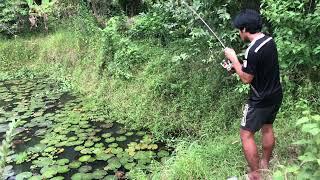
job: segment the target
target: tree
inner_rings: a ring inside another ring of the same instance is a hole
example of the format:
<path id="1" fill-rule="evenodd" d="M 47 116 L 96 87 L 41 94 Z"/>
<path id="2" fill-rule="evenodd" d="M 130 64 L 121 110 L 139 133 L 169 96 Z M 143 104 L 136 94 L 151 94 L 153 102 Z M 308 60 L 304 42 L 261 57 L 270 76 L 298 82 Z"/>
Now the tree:
<path id="1" fill-rule="evenodd" d="M 28 13 L 28 9 L 25 1 L 21 0 L 2 0 L 4 1 L 0 1 L 0 33 L 3 33 L 9 35 L 13 35 L 17 33 L 20 29 L 22 24 L 23 24 L 24 18 L 27 14 Z"/>

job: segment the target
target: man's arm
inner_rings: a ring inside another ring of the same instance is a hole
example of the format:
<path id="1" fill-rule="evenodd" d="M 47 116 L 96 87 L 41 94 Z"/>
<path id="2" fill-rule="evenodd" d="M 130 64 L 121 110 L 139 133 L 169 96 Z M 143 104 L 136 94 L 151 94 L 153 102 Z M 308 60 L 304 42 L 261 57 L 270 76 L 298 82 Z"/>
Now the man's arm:
<path id="1" fill-rule="evenodd" d="M 225 56 L 231 61 L 236 72 L 239 76 L 242 82 L 246 84 L 250 84 L 252 81 L 254 77 L 253 75 L 247 73 L 242 70 L 242 66 L 239 61 L 234 50 L 230 48 L 227 48 L 223 51 L 225 52 Z"/>

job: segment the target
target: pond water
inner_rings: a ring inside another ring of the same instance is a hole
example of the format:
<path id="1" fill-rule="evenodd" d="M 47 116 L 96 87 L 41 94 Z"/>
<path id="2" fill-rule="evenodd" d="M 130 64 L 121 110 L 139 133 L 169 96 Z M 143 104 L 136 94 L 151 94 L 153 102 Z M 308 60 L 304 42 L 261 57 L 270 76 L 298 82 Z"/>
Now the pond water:
<path id="1" fill-rule="evenodd" d="M 15 129 L 16 134 L 12 145 L 12 150 L 7 160 L 6 175 L 5 179 L 29 179 L 33 180 L 42 179 L 72 179 L 76 180 L 81 179 L 126 179 L 126 173 L 133 168 L 138 168 L 148 172 L 149 166 L 152 161 L 163 161 L 169 156 L 169 152 L 165 145 L 159 143 L 155 143 L 151 135 L 144 131 L 130 130 L 123 125 L 119 124 L 112 120 L 108 119 L 108 112 L 106 112 L 93 103 L 84 100 L 78 95 L 63 91 L 47 79 L 43 78 L 31 80 L 13 80 L 0 82 L 0 141 L 4 139 L 10 123 L 15 120 L 19 126 Z"/>

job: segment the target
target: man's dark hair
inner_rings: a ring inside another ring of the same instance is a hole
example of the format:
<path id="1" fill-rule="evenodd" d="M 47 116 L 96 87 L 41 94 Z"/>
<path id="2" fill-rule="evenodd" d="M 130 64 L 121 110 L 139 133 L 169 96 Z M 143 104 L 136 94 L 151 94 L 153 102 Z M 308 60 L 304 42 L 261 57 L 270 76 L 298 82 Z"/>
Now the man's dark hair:
<path id="1" fill-rule="evenodd" d="M 246 31 L 252 34 L 253 34 L 261 31 L 262 27 L 262 20 L 261 16 L 257 11 L 250 9 L 246 9 L 242 11 L 234 18 L 233 23 L 234 27 L 241 30 L 242 31 L 245 27 Z"/>

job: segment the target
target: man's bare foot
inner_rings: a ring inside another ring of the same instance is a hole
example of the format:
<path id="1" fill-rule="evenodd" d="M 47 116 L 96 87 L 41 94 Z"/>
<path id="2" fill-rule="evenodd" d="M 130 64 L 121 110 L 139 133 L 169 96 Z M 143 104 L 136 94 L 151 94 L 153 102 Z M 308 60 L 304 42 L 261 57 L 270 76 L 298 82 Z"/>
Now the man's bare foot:
<path id="1" fill-rule="evenodd" d="M 248 174 L 249 180 L 261 180 L 261 177 L 259 171 L 253 171 L 255 172 L 251 172 Z"/>
<path id="2" fill-rule="evenodd" d="M 260 169 L 269 169 L 269 163 L 267 161 L 263 160 L 261 160 L 260 163 Z"/>

